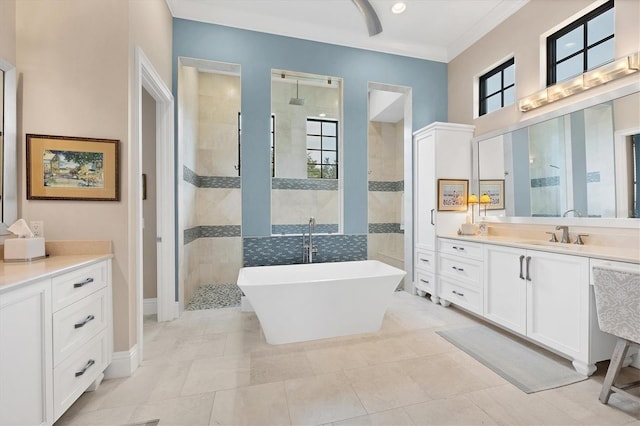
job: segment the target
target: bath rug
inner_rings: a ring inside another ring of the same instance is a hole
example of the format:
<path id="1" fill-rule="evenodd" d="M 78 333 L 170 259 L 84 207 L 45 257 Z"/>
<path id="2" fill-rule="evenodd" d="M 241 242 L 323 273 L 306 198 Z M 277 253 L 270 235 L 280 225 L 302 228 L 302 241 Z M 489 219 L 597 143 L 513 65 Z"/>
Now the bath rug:
<path id="1" fill-rule="evenodd" d="M 436 332 L 441 336 L 526 393 L 532 393 L 559 387 L 585 380 L 588 378 L 578 373 L 571 367 L 569 362 L 541 349 L 530 347 L 513 338 L 485 326 L 479 325 L 469 327 L 447 330 Z"/>
<path id="2" fill-rule="evenodd" d="M 198 310 L 224 308 L 240 306 L 240 302 L 242 293 L 239 287 L 235 284 L 209 284 L 201 286 L 197 289 L 185 309 L 188 310 Z"/>

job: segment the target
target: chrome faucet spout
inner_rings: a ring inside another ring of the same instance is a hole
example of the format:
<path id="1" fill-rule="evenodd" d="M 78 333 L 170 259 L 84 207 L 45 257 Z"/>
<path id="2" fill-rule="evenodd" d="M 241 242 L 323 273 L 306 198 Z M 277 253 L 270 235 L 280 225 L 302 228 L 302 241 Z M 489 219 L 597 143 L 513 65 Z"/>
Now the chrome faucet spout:
<path id="1" fill-rule="evenodd" d="M 558 230 L 562 230 L 563 231 L 561 241 L 561 243 L 570 243 L 569 233 L 568 226 L 564 225 L 559 225 L 554 229 Z"/>
<path id="2" fill-rule="evenodd" d="M 313 247 L 312 235 L 315 230 L 315 226 L 316 222 L 314 217 L 310 217 L 309 222 L 309 230 L 308 243 L 305 247 L 306 259 L 306 263 L 313 263 L 313 254 L 317 252 L 317 248 Z M 304 236 L 303 241 L 304 243 Z"/>

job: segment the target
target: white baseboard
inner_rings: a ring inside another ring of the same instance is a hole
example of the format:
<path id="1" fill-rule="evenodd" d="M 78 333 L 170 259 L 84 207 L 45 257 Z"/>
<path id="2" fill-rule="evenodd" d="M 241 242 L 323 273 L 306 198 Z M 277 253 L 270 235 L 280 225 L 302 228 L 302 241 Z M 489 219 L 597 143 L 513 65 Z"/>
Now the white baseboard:
<path id="1" fill-rule="evenodd" d="M 112 356 L 112 361 L 105 371 L 105 379 L 110 379 L 128 377 L 134 372 L 139 364 L 137 345 L 135 345 L 128 351 L 114 352 Z"/>
<path id="2" fill-rule="evenodd" d="M 144 299 L 143 302 L 143 315 L 153 315 L 157 314 L 157 298 L 150 298 L 148 299 Z"/>

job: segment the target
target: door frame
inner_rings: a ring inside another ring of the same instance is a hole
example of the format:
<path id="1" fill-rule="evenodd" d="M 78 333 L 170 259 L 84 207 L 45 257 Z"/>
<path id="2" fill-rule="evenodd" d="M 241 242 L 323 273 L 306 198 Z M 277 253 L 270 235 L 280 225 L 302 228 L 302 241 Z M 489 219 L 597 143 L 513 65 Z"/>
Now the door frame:
<path id="1" fill-rule="evenodd" d="M 143 273 L 142 262 L 143 232 L 142 197 L 142 93 L 143 88 L 152 96 L 156 103 L 156 171 L 157 193 L 156 211 L 157 219 L 157 316 L 158 322 L 172 320 L 179 316 L 178 304 L 175 295 L 175 271 L 176 267 L 175 248 L 175 192 L 174 115 L 174 99 L 172 94 L 140 47 L 136 47 L 134 54 L 135 62 L 133 108 L 135 115 L 132 132 L 133 136 L 130 146 L 129 191 L 130 221 L 133 226 L 133 231 L 130 235 L 129 252 L 133 255 L 129 264 L 136 292 L 137 357 L 139 366 L 143 358 Z"/>

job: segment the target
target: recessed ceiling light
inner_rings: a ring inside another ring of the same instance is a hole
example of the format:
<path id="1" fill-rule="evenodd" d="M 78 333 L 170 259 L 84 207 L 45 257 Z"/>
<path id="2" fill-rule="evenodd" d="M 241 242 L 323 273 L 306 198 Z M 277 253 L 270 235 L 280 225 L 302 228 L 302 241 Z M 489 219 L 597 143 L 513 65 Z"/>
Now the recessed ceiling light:
<path id="1" fill-rule="evenodd" d="M 399 2 L 394 3 L 391 9 L 394 14 L 399 14 L 403 13 L 406 9 L 406 3 L 402 1 L 397 1 Z"/>

